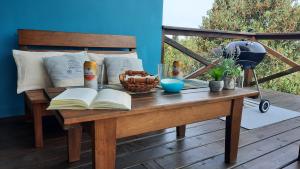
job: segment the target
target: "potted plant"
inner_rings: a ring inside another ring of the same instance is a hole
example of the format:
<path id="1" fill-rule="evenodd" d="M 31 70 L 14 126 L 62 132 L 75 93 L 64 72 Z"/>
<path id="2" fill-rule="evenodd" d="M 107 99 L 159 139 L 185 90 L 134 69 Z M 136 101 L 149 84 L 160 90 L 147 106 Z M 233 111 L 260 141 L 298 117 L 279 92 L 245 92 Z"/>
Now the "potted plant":
<path id="1" fill-rule="evenodd" d="M 242 70 L 240 66 L 241 65 L 236 64 L 236 60 L 232 57 L 228 58 L 225 58 L 221 63 L 222 68 L 223 66 L 224 72 L 224 89 L 235 89 L 236 80 L 241 74 Z"/>
<path id="2" fill-rule="evenodd" d="M 224 73 L 224 68 L 220 66 L 216 66 L 218 67 L 215 67 L 209 71 L 209 73 L 212 77 L 214 80 L 209 81 L 209 85 L 210 91 L 215 92 L 222 91 L 222 90 L 224 86 L 224 81 L 222 80 Z"/>

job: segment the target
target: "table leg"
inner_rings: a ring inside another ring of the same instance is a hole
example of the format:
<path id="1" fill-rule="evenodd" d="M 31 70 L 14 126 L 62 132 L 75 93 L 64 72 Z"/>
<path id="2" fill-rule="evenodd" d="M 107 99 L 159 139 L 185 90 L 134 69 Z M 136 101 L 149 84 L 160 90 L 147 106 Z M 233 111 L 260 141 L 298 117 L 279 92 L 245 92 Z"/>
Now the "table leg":
<path id="1" fill-rule="evenodd" d="M 181 138 L 185 137 L 186 125 L 180 125 L 182 126 L 177 126 L 176 128 L 177 138 Z"/>
<path id="2" fill-rule="evenodd" d="M 238 147 L 240 130 L 240 126 L 242 113 L 243 107 L 243 98 L 239 98 L 232 101 L 231 115 L 227 116 L 226 119 L 226 127 L 225 146 L 225 162 L 228 163 L 232 163 L 236 161 L 237 157 Z"/>
<path id="3" fill-rule="evenodd" d="M 40 104 L 34 104 L 32 108 L 33 113 L 34 127 L 35 143 L 35 147 L 38 148 L 42 148 L 43 146 L 43 133 L 42 116 L 42 105 Z"/>
<path id="4" fill-rule="evenodd" d="M 75 126 L 67 130 L 68 134 L 68 156 L 69 162 L 73 162 L 78 161 L 80 160 L 81 144 L 82 131 L 82 127 L 80 126 Z"/>
<path id="5" fill-rule="evenodd" d="M 114 119 L 107 119 L 105 120 L 101 120 L 95 121 L 92 127 L 93 155 L 93 168 L 96 169 L 115 169 L 116 149 L 116 120 Z"/>

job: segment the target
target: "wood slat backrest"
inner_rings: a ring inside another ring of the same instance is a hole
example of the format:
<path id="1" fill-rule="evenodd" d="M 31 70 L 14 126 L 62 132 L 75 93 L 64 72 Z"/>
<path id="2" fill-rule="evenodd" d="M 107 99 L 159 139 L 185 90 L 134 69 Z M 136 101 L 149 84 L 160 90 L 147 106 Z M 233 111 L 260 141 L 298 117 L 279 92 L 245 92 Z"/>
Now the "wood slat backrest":
<path id="1" fill-rule="evenodd" d="M 41 30 L 31 30 L 19 29 L 18 31 L 19 39 L 18 43 L 21 48 L 33 46 L 52 47 L 73 47 L 86 48 L 84 49 L 91 48 L 102 48 L 123 49 L 136 50 L 136 41 L 134 36 L 113 35 L 95 34 L 74 33 L 70 32 L 43 31 Z"/>

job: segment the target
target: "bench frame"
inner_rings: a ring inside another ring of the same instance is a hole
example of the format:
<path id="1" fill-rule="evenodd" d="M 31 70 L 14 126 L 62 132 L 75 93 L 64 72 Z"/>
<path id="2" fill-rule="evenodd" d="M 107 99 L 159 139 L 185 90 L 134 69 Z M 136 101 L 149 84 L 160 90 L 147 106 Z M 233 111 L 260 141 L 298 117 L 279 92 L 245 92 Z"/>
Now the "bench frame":
<path id="1" fill-rule="evenodd" d="M 90 34 L 66 32 L 47 31 L 37 30 L 32 30 L 18 29 L 18 42 L 20 50 L 35 51 L 66 51 L 71 52 L 88 51 L 92 53 L 114 54 L 127 53 L 131 53 L 136 50 L 136 40 L 134 36 L 113 35 L 95 34 Z M 43 125 L 42 120 L 44 116 L 55 115 L 55 112 L 45 110 L 49 103 L 49 100 L 45 94 L 43 89 L 26 91 L 24 95 L 25 107 L 25 116 L 29 119 L 33 119 L 34 126 L 35 148 L 41 148 L 44 146 L 43 141 Z M 74 145 L 80 145 L 82 133 L 82 126 L 70 126 L 67 130 L 68 132 L 69 162 L 78 161 L 80 158 L 80 147 Z"/>

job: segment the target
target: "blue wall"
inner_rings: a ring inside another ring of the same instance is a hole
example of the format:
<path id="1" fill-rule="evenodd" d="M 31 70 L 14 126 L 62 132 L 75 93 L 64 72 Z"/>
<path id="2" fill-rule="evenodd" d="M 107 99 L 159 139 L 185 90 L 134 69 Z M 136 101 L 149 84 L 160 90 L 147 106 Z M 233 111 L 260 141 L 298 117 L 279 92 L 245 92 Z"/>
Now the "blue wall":
<path id="1" fill-rule="evenodd" d="M 118 34 L 133 35 L 137 37 L 137 42 L 138 54 L 143 60 L 145 69 L 153 74 L 156 69 L 156 65 L 160 62 L 161 40 L 162 10 L 163 0 L 46 0 L 0 0 L 0 118 L 5 117 L 23 114 L 23 96 L 16 94 L 16 84 L 17 80 L 16 67 L 11 52 L 12 49 L 17 48 L 17 38 L 16 29 L 33 29 L 89 33 L 112 34 Z"/>

